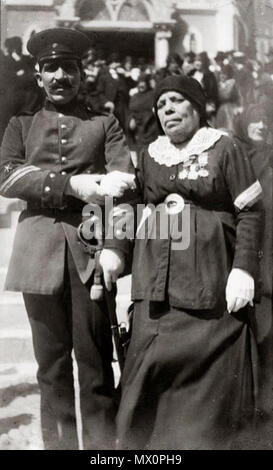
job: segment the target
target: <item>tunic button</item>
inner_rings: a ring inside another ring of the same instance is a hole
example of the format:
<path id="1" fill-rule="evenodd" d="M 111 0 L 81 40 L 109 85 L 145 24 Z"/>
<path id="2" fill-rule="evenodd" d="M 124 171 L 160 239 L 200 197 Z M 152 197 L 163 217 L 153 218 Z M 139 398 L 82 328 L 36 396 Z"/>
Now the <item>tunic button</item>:
<path id="1" fill-rule="evenodd" d="M 44 189 L 44 192 L 48 193 L 49 191 L 50 193 L 51 188 L 48 186 L 47 185 Z"/>
<path id="2" fill-rule="evenodd" d="M 51 178 L 55 178 L 56 174 L 55 176 L 55 173 L 50 173 L 49 176 Z"/>
<path id="3" fill-rule="evenodd" d="M 64 124 L 62 124 L 61 127 L 61 129 L 67 129 L 67 126 Z"/>
<path id="4" fill-rule="evenodd" d="M 263 256 L 263 252 L 264 251 L 260 250 L 258 252 L 258 258 L 260 258 L 260 260 Z"/>
<path id="5" fill-rule="evenodd" d="M 66 175 L 68 173 L 66 171 L 62 171 L 61 174 L 62 175 Z"/>
<path id="6" fill-rule="evenodd" d="M 175 180 L 176 176 L 177 175 L 173 174 L 172 175 L 171 174 L 169 178 L 170 180 L 171 181 Z"/>
<path id="7" fill-rule="evenodd" d="M 68 143 L 67 142 L 67 140 L 65 139 L 61 139 L 61 143 L 64 144 Z"/>
<path id="8" fill-rule="evenodd" d="M 63 163 L 67 162 L 67 158 L 63 156 L 61 159 L 61 160 Z"/>
<path id="9" fill-rule="evenodd" d="M 59 113 L 58 117 L 61 118 L 64 116 L 62 113 Z"/>

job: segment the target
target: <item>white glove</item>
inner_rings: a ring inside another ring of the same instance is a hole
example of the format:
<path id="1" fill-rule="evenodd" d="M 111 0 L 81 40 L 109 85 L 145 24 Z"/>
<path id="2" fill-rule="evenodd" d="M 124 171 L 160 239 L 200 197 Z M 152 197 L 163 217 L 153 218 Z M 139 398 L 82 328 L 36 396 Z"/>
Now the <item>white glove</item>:
<path id="1" fill-rule="evenodd" d="M 104 204 L 104 197 L 100 193 L 100 186 L 96 183 L 100 182 L 104 175 L 97 175 L 82 174 L 78 175 L 72 175 L 66 187 L 65 194 L 68 195 L 73 196 L 84 201 L 88 203 L 100 204 Z"/>
<path id="2" fill-rule="evenodd" d="M 120 250 L 112 249 L 106 249 L 106 248 L 102 250 L 100 257 L 100 264 L 103 270 L 104 280 L 106 288 L 110 291 L 112 288 L 112 284 L 116 282 L 119 276 L 124 270 L 125 265 L 124 254 Z"/>
<path id="3" fill-rule="evenodd" d="M 226 293 L 227 309 L 229 313 L 236 312 L 248 304 L 253 305 L 254 291 L 254 280 L 252 276 L 247 272 L 241 269 L 237 268 L 233 268 L 228 278 L 226 289 Z"/>
<path id="4" fill-rule="evenodd" d="M 114 171 L 109 173 L 105 176 L 101 182 L 100 187 L 100 192 L 101 196 L 121 197 L 127 189 L 135 189 L 136 186 L 134 181 L 136 175 L 118 171 Z"/>

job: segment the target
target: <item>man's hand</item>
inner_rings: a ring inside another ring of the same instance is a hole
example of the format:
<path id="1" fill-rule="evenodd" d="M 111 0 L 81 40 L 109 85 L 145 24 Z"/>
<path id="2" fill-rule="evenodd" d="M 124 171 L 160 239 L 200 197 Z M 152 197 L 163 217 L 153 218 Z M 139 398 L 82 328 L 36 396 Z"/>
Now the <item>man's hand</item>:
<path id="1" fill-rule="evenodd" d="M 229 276 L 227 283 L 226 289 L 226 293 L 227 309 L 229 313 L 236 312 L 248 304 L 253 305 L 254 291 L 254 280 L 250 274 L 245 271 L 238 268 L 233 268 Z"/>
<path id="2" fill-rule="evenodd" d="M 113 249 L 103 249 L 100 256 L 100 264 L 102 268 L 103 272 L 104 279 L 105 285 L 109 292 L 112 288 L 112 284 L 116 282 L 119 276 L 124 270 L 125 264 L 124 257 L 123 253 L 119 250 Z"/>
<path id="3" fill-rule="evenodd" d="M 109 173 L 105 176 L 101 182 L 100 187 L 100 195 L 103 196 L 118 197 L 122 197 L 125 191 L 129 189 L 136 189 L 135 180 L 135 175 L 123 172 L 118 171 L 114 171 Z"/>
<path id="4" fill-rule="evenodd" d="M 99 183 L 105 175 L 97 175 L 81 174 L 79 175 L 75 175 L 71 177 L 66 187 L 65 191 L 65 195 L 73 196 L 87 203 L 102 204 L 104 203 L 104 197 L 100 193 L 100 188 Z"/>

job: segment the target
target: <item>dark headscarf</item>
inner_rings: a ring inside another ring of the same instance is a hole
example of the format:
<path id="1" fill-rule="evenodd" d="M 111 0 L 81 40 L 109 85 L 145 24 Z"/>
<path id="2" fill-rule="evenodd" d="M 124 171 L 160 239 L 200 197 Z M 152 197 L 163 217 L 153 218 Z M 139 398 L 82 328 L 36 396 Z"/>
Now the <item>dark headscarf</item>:
<path id="1" fill-rule="evenodd" d="M 186 76 L 182 75 L 176 76 L 168 76 L 164 79 L 158 83 L 154 91 L 154 109 L 158 123 L 159 129 L 162 134 L 163 131 L 158 118 L 157 109 L 157 103 L 160 96 L 164 93 L 168 91 L 175 91 L 180 93 L 189 101 L 196 107 L 200 115 L 200 127 L 207 125 L 206 116 L 206 100 L 205 95 L 201 86 L 198 81 L 193 78 Z"/>

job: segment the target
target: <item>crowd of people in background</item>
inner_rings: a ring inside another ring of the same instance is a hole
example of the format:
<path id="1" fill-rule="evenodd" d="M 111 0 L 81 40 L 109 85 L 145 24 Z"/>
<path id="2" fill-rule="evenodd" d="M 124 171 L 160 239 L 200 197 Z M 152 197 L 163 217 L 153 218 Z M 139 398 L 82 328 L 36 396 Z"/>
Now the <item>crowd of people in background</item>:
<path id="1" fill-rule="evenodd" d="M 132 56 L 120 57 L 118 53 L 112 53 L 108 57 L 104 51 L 91 49 L 87 53 L 82 62 L 85 78 L 80 97 L 89 107 L 98 112 L 110 112 L 116 116 L 127 137 L 130 148 L 138 153 L 143 146 L 154 140 L 158 132 L 155 118 L 152 110 L 153 90 L 158 82 L 169 75 L 187 75 L 193 77 L 203 86 L 207 99 L 207 115 L 212 126 L 234 133 L 236 118 L 252 103 L 263 105 L 269 128 L 272 127 L 273 117 L 273 50 L 268 53 L 268 63 L 264 65 L 257 60 L 249 59 L 243 52 L 235 51 L 223 52 L 219 51 L 213 59 L 205 52 L 198 53 L 188 52 L 182 57 L 176 52 L 168 54 L 165 67 L 156 69 L 154 63 L 149 63 L 142 57 L 136 59 Z M 32 58 L 22 53 L 22 39 L 18 36 L 5 39 L 5 52 L 1 51 L 0 60 L 1 79 L 0 96 L 1 113 L 0 132 L 0 141 L 10 117 L 23 112 L 30 112 L 37 109 L 43 101 L 42 93 L 36 84 L 35 75 L 35 65 Z"/>
<path id="2" fill-rule="evenodd" d="M 273 122 L 272 108 L 273 92 L 272 82 L 273 78 L 273 51 L 268 55 L 269 62 L 263 66 L 258 60 L 251 60 L 243 53 L 238 51 L 218 52 L 215 58 L 211 59 L 205 51 L 198 54 L 192 52 L 186 53 L 183 58 L 177 53 L 170 53 L 167 58 L 165 67 L 156 70 L 154 64 L 146 63 L 145 58 L 134 59 L 130 56 L 125 57 L 123 61 L 116 53 L 110 55 L 106 61 L 101 53 L 91 50 L 84 59 L 83 65 L 86 76 L 85 86 L 82 92 L 83 99 L 94 109 L 98 111 L 105 111 L 114 112 L 127 136 L 131 149 L 137 151 L 144 145 L 154 140 L 157 132 L 157 128 L 152 109 L 153 95 L 153 89 L 158 82 L 169 75 L 188 75 L 199 81 L 205 92 L 207 99 L 207 113 L 211 126 L 233 132 L 236 116 L 242 113 L 249 104 L 258 103 L 264 106 L 266 115 L 269 123 Z"/>

